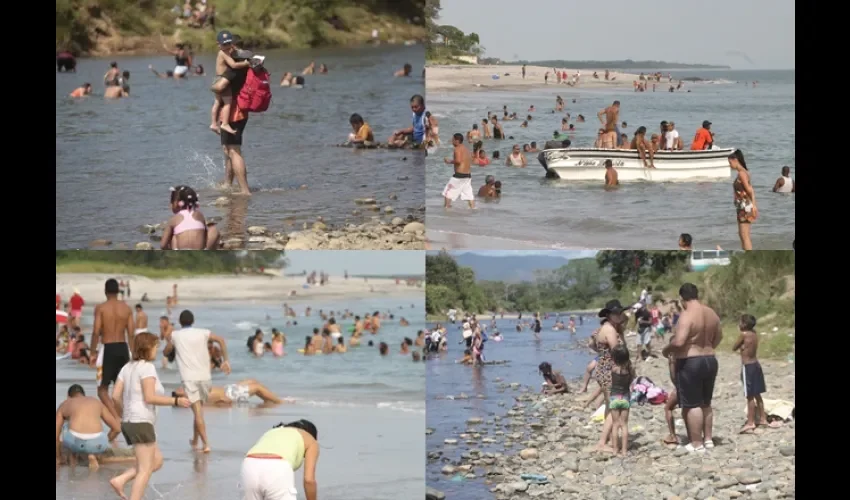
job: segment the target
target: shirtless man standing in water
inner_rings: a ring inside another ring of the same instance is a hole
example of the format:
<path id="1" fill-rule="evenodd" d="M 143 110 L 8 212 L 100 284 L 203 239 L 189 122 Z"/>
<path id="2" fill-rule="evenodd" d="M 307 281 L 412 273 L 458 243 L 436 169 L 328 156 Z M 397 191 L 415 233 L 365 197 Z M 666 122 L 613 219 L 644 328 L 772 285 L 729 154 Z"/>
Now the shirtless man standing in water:
<path id="1" fill-rule="evenodd" d="M 474 210 L 475 206 L 470 169 L 472 161 L 471 153 L 463 143 L 463 134 L 457 133 L 453 135 L 452 142 L 454 149 L 453 157 L 444 159 L 445 164 L 454 166 L 454 174 L 443 191 L 444 203 L 444 208 L 450 208 L 453 201 L 459 198 L 468 202 L 470 208 Z"/>
<path id="2" fill-rule="evenodd" d="M 673 353 L 676 359 L 676 391 L 686 424 L 689 441 L 686 447 L 686 451 L 702 453 L 715 447 L 712 438 L 713 424 L 713 411 L 711 405 L 715 380 L 718 372 L 718 362 L 715 356 L 715 350 L 722 340 L 722 330 L 719 317 L 714 310 L 699 302 L 697 286 L 686 282 L 680 288 L 679 292 L 684 309 L 675 328 L 675 335 L 661 353 L 666 357 Z"/>
<path id="3" fill-rule="evenodd" d="M 138 333 L 148 332 L 148 318 L 147 314 L 143 311 L 143 307 L 141 303 L 137 303 L 135 307 L 136 314 L 135 321 L 135 327 L 134 334 L 140 334 Z"/>
<path id="4" fill-rule="evenodd" d="M 103 403 L 116 418 L 120 418 L 109 392 L 109 385 L 114 384 L 120 371 L 130 359 L 130 351 L 133 345 L 135 327 L 132 310 L 126 303 L 118 298 L 119 290 L 119 285 L 116 279 L 110 279 L 105 282 L 105 289 L 106 301 L 96 306 L 94 312 L 94 326 L 92 331 L 90 348 L 92 353 L 98 353 L 98 342 L 102 342 L 102 377 L 97 392 L 98 396 Z M 95 367 L 101 355 L 91 357 L 91 366 Z"/>
<path id="5" fill-rule="evenodd" d="M 603 109 L 597 115 L 603 127 L 604 132 L 599 139 L 601 148 L 608 149 L 615 149 L 618 143 L 619 133 L 617 126 L 619 122 L 619 118 L 620 100 L 615 100 L 612 105 Z"/>

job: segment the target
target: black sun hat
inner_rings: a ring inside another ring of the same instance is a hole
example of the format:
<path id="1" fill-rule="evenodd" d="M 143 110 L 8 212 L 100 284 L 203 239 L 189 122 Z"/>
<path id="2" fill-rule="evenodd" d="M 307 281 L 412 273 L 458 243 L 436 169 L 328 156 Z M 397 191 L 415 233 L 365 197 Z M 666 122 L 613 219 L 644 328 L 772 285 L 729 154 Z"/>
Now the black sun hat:
<path id="1" fill-rule="evenodd" d="M 622 305 L 619 300 L 615 299 L 606 303 L 604 308 L 600 310 L 598 316 L 603 318 L 608 316 L 611 314 L 618 314 L 624 311 L 625 308 Z"/>

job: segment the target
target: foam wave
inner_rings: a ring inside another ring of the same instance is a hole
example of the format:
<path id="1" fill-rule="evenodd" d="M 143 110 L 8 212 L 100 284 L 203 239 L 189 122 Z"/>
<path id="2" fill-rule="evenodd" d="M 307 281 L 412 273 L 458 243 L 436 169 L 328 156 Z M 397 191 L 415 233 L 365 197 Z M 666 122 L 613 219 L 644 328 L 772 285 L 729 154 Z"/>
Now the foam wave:
<path id="1" fill-rule="evenodd" d="M 342 407 L 355 408 L 374 407 L 379 409 L 383 409 L 408 413 L 425 414 L 425 405 L 423 401 L 400 401 L 388 402 L 366 403 L 356 403 L 348 401 L 325 401 L 305 400 L 294 398 L 295 404 L 319 407 Z"/>
<path id="2" fill-rule="evenodd" d="M 233 323 L 235 327 L 240 330 L 247 331 L 256 329 L 259 325 L 255 323 L 248 321 L 241 321 Z"/>

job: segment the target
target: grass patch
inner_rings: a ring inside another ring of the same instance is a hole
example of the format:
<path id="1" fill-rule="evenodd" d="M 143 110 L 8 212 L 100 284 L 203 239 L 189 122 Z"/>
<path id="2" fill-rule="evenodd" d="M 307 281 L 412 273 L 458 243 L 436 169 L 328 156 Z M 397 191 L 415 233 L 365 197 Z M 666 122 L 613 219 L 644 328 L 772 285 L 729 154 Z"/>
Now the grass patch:
<path id="1" fill-rule="evenodd" d="M 142 276 L 153 279 L 168 278 L 178 278 L 190 276 L 223 274 L 221 272 L 207 271 L 192 271 L 176 268 L 157 268 L 112 262 L 90 261 L 80 260 L 82 261 L 64 261 L 56 263 L 56 273 L 74 273 L 78 274 L 85 273 L 91 273 L 121 275 L 135 275 Z"/>

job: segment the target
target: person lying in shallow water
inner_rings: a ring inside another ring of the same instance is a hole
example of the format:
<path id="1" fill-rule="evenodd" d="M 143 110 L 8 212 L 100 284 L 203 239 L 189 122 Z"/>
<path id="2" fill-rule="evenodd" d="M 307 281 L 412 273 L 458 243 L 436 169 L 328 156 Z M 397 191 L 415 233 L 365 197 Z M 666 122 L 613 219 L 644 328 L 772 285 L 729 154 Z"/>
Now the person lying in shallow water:
<path id="1" fill-rule="evenodd" d="M 170 205 L 174 215 L 167 223 L 161 239 L 161 248 L 175 250 L 193 250 L 214 249 L 218 248 L 220 235 L 215 225 L 207 224 L 204 216 L 199 209 L 199 199 L 197 193 L 189 186 L 183 185 L 171 188 Z"/>
<path id="2" fill-rule="evenodd" d="M 284 402 L 283 400 L 266 387 L 254 379 L 245 379 L 233 384 L 229 384 L 223 387 L 213 386 L 210 390 L 208 398 L 204 405 L 211 406 L 231 406 L 235 403 L 240 404 L 248 403 L 251 397 L 255 396 L 262 399 L 264 405 L 280 404 Z M 184 389 L 181 387 L 172 392 L 172 397 L 185 397 Z"/>

